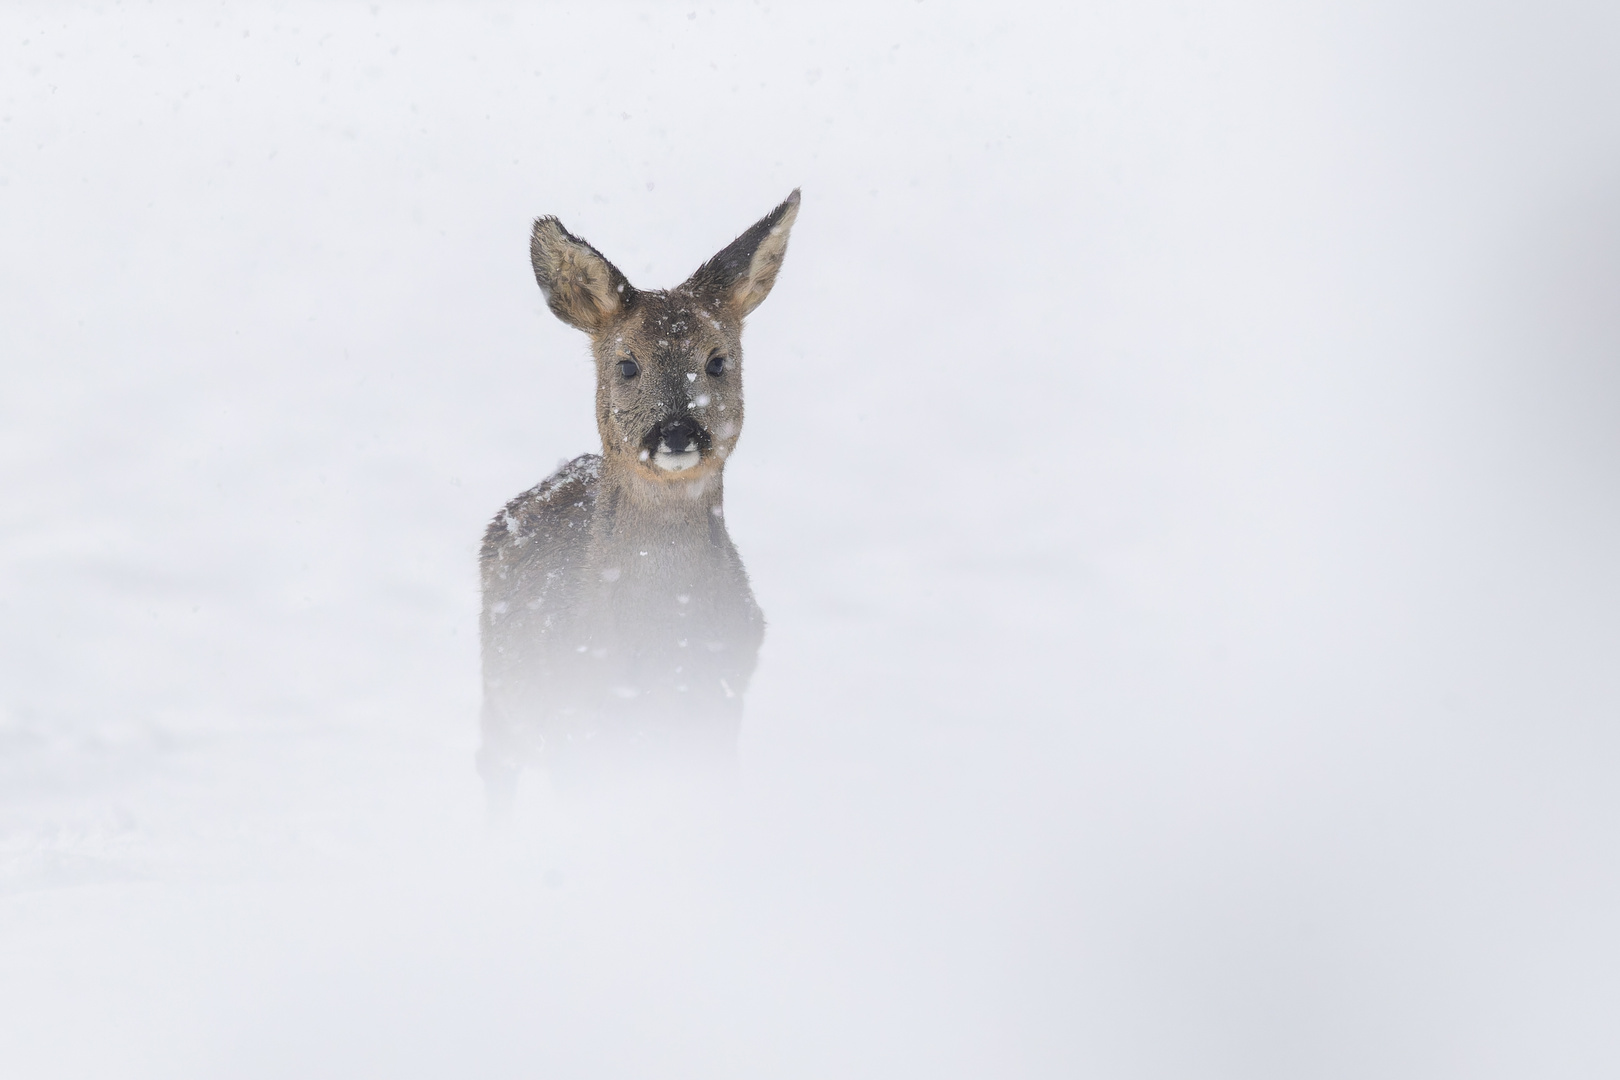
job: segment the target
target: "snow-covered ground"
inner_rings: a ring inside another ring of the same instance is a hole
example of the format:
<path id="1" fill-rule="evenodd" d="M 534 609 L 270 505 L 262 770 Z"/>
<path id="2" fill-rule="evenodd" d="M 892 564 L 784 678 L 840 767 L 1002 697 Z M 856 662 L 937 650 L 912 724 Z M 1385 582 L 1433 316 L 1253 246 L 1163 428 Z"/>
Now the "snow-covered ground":
<path id="1" fill-rule="evenodd" d="M 4 1077 L 1597 1077 L 1620 1070 L 1620 183 L 1620 18 L 1614 5 L 1017 4 L 8 4 L 0 13 L 0 1067 Z M 476 539 L 499 505 L 595 440 L 584 339 L 546 313 L 526 261 L 528 221 L 554 212 L 644 286 L 672 285 L 798 185 L 805 198 L 782 277 L 747 331 L 748 428 L 728 473 L 727 517 L 771 626 L 745 721 L 743 789 L 705 816 L 585 813 L 530 783 L 506 833 L 486 831 L 476 774 Z"/>

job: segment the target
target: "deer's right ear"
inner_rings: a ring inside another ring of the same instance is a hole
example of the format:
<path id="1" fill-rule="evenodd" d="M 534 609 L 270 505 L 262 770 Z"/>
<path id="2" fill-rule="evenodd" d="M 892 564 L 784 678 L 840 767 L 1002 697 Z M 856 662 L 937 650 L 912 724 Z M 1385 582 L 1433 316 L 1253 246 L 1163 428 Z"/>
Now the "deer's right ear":
<path id="1" fill-rule="evenodd" d="M 531 237 L 531 260 L 538 284 L 552 312 L 565 322 L 588 333 L 599 333 L 635 302 L 635 291 L 623 274 L 590 245 L 567 231 L 556 218 L 548 216 L 535 220 Z"/>

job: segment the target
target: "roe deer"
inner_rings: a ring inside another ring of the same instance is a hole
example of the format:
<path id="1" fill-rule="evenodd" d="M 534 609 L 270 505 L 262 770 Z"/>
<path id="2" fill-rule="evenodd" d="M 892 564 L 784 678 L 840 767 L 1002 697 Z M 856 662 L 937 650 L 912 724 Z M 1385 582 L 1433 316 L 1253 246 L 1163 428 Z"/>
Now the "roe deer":
<path id="1" fill-rule="evenodd" d="M 624 761 L 694 760 L 723 769 L 734 759 L 742 701 L 763 636 L 763 618 L 723 518 L 723 470 L 743 425 L 741 321 L 765 299 L 777 276 L 801 199 L 798 190 L 672 290 L 637 290 L 605 257 L 550 216 L 535 221 L 531 239 L 532 268 L 553 314 L 589 335 L 596 368 L 596 414 L 603 452 L 580 456 L 507 504 L 486 530 L 481 552 L 483 707 L 479 768 L 494 809 L 509 805 L 522 765 L 544 761 L 556 783 L 568 784 Z"/>

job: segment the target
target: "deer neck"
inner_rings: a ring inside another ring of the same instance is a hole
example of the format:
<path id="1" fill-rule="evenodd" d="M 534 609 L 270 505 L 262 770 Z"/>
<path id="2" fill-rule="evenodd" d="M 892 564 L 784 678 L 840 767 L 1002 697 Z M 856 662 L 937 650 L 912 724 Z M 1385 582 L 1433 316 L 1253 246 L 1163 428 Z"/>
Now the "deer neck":
<path id="1" fill-rule="evenodd" d="M 611 462 L 604 470 L 597 498 L 593 537 L 599 556 L 628 571 L 660 572 L 683 564 L 728 558 L 732 550 L 723 519 L 723 479 L 721 469 L 706 470 L 693 480 L 672 482 L 646 479 L 633 468 L 614 468 Z"/>

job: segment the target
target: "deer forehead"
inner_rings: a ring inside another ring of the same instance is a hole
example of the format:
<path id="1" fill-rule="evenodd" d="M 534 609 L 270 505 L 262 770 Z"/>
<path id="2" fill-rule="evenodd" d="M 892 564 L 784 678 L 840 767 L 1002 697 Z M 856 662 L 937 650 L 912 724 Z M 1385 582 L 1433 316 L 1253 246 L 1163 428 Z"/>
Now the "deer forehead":
<path id="1" fill-rule="evenodd" d="M 715 351 L 734 352 L 738 335 L 703 305 L 691 300 L 657 298 L 643 305 L 620 322 L 611 336 L 611 358 L 618 359 L 632 354 L 640 363 L 666 364 L 694 360 L 701 364 Z"/>

